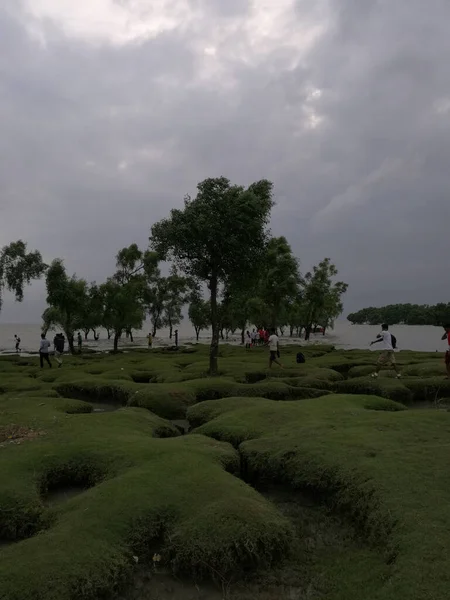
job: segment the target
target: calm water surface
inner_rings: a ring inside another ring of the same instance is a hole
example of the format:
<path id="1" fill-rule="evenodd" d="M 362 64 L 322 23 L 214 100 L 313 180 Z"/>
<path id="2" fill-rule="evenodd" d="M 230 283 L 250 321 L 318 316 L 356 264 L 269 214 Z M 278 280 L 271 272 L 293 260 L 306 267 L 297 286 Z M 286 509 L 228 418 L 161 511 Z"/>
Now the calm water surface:
<path id="1" fill-rule="evenodd" d="M 447 343 L 440 341 L 443 331 L 440 327 L 422 326 L 409 326 L 399 325 L 390 328 L 397 338 L 399 349 L 422 351 L 445 351 Z M 361 325 L 352 325 L 345 321 L 336 322 L 335 329 L 329 332 L 326 336 L 318 335 L 313 336 L 312 341 L 331 343 L 340 348 L 349 349 L 353 348 L 366 349 L 379 332 L 380 328 L 375 326 Z M 34 352 L 38 350 L 40 337 L 40 324 L 4 324 L 0 323 L 0 352 L 9 352 L 14 351 L 14 333 L 20 337 L 22 349 L 26 352 Z M 106 332 L 100 330 L 100 341 L 95 343 L 91 334 L 86 344 L 90 347 L 101 350 L 107 350 L 112 348 L 112 340 L 108 341 Z M 181 343 L 195 342 L 194 331 L 187 321 L 179 326 L 179 339 Z M 160 330 L 157 335 L 154 344 L 156 346 L 171 345 L 168 330 Z M 146 346 L 145 336 L 149 331 L 145 330 L 134 334 L 134 346 Z M 210 339 L 208 332 L 201 332 L 200 341 L 207 344 Z M 230 343 L 240 343 L 240 336 L 236 335 L 229 338 Z M 130 345 L 124 336 L 121 341 L 122 348 Z M 285 344 L 296 340 L 286 336 L 282 340 Z M 48 338 L 51 342 L 55 332 L 49 332 Z"/>

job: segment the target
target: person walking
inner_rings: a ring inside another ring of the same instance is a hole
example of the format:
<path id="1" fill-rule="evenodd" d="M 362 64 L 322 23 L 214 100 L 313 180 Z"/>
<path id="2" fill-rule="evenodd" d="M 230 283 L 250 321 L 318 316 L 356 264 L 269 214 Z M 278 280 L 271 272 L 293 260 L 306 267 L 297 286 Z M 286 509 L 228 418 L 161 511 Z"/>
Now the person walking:
<path id="1" fill-rule="evenodd" d="M 22 352 L 21 351 L 20 345 L 21 341 L 21 338 L 16 335 L 14 335 L 15 343 L 15 347 L 16 353 Z"/>
<path id="2" fill-rule="evenodd" d="M 401 378 L 401 374 L 396 364 L 394 350 L 396 347 L 396 338 L 388 331 L 389 327 L 387 324 L 383 324 L 381 333 L 377 335 L 377 339 L 371 342 L 370 346 L 379 343 L 383 343 L 383 350 L 379 357 L 375 371 L 372 375 L 373 378 L 377 378 L 381 369 L 385 366 L 391 366 L 397 372 L 397 379 Z"/>
<path id="3" fill-rule="evenodd" d="M 280 356 L 279 343 L 279 339 L 276 334 L 276 330 L 273 329 L 267 343 L 269 347 L 269 368 L 271 368 L 274 362 L 282 368 L 284 368 L 279 360 Z"/>
<path id="4" fill-rule="evenodd" d="M 445 325 L 444 328 L 445 332 L 442 337 L 441 339 L 443 340 L 447 340 L 447 349 L 445 355 L 445 363 L 447 374 L 447 378 L 450 379 L 450 325 Z"/>
<path id="5" fill-rule="evenodd" d="M 63 334 L 59 333 L 55 335 L 53 342 L 55 359 L 58 364 L 59 369 L 62 365 L 62 357 L 64 352 L 65 338 Z"/>
<path id="6" fill-rule="evenodd" d="M 41 337 L 39 352 L 40 362 L 40 367 L 43 368 L 44 366 L 44 360 L 46 361 L 50 368 L 52 368 L 52 365 L 49 358 L 49 349 L 51 345 L 49 341 L 46 338 L 45 334 L 43 333 L 42 332 Z"/>
<path id="7" fill-rule="evenodd" d="M 82 337 L 80 332 L 78 332 L 77 336 L 78 350 L 81 355 L 82 349 Z"/>

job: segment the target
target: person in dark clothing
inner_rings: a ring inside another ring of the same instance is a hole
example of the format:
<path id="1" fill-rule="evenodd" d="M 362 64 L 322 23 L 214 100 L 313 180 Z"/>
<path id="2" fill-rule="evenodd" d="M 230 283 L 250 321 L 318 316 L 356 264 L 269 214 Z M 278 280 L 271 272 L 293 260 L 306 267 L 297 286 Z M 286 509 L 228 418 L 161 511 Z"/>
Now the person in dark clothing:
<path id="1" fill-rule="evenodd" d="M 45 360 L 51 369 L 52 365 L 49 358 L 49 349 L 51 345 L 49 341 L 46 338 L 45 334 L 43 333 L 42 332 L 41 337 L 39 352 L 40 362 L 40 367 L 43 368 L 44 366 L 44 360 Z"/>
<path id="2" fill-rule="evenodd" d="M 20 346 L 21 340 L 17 335 L 14 335 L 15 341 L 15 347 L 16 353 L 19 353 L 21 350 Z"/>
<path id="3" fill-rule="evenodd" d="M 58 364 L 59 369 L 62 365 L 62 361 L 61 359 L 64 352 L 65 338 L 63 334 L 61 333 L 57 333 L 59 334 L 56 334 L 53 341 L 54 347 L 55 359 Z"/>

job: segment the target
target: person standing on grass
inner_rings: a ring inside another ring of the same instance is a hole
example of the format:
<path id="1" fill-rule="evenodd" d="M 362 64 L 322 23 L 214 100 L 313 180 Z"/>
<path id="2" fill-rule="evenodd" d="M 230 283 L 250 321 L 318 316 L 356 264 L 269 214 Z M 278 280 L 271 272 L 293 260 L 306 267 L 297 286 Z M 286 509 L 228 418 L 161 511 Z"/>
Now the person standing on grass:
<path id="1" fill-rule="evenodd" d="M 280 357 L 279 343 L 279 339 L 276 334 L 276 330 L 273 328 L 272 333 L 268 339 L 267 343 L 269 346 L 270 355 L 269 356 L 269 368 L 272 368 L 272 364 L 275 362 L 277 364 L 282 368 L 284 368 L 280 361 L 278 360 Z"/>
<path id="2" fill-rule="evenodd" d="M 21 341 L 21 338 L 16 335 L 14 335 L 15 343 L 15 347 L 16 353 L 22 352 L 21 351 L 20 345 Z"/>
<path id="3" fill-rule="evenodd" d="M 246 341 L 245 348 L 249 350 L 252 346 L 252 336 L 249 330 L 247 330 L 246 335 Z"/>
<path id="4" fill-rule="evenodd" d="M 378 363 L 375 371 L 372 375 L 372 377 L 377 378 L 382 367 L 385 366 L 391 366 L 397 372 L 397 379 L 401 378 L 401 375 L 396 364 L 394 350 L 396 347 L 396 339 L 388 330 L 389 328 L 387 324 L 383 324 L 381 333 L 377 335 L 377 339 L 371 342 L 370 346 L 371 346 L 377 343 L 383 343 L 383 350 L 378 360 Z"/>
<path id="5" fill-rule="evenodd" d="M 77 336 L 77 340 L 79 353 L 83 352 L 82 351 L 82 337 L 80 332 L 78 332 Z"/>
<path id="6" fill-rule="evenodd" d="M 152 347 L 153 341 L 153 337 L 151 333 L 149 333 L 147 337 L 148 343 L 148 348 L 151 349 Z"/>
<path id="7" fill-rule="evenodd" d="M 49 358 L 49 349 L 51 345 L 49 341 L 46 338 L 45 334 L 43 333 L 42 332 L 41 337 L 39 352 L 40 362 L 40 367 L 43 368 L 44 366 L 44 360 L 45 360 L 51 369 L 52 365 Z"/>
<path id="8" fill-rule="evenodd" d="M 447 340 L 447 349 L 445 355 L 445 362 L 447 374 L 447 378 L 450 379 L 450 325 L 445 325 L 444 328 L 445 332 L 442 337 L 441 339 L 443 340 Z"/>
<path id="9" fill-rule="evenodd" d="M 62 361 L 61 359 L 64 352 L 65 339 L 64 334 L 60 333 L 55 335 L 53 342 L 54 347 L 55 359 L 58 364 L 59 369 L 62 365 Z"/>

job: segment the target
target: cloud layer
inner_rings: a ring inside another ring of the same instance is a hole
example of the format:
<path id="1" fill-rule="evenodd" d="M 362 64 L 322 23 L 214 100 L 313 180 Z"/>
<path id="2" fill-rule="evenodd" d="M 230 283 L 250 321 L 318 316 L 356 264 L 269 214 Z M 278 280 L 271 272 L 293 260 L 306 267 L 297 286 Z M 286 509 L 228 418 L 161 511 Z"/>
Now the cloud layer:
<path id="1" fill-rule="evenodd" d="M 145 245 L 151 224 L 162 217 L 205 177 L 223 174 L 243 185 L 264 176 L 274 181 L 277 201 L 272 224 L 274 234 L 287 236 L 305 271 L 324 256 L 332 256 L 350 287 L 346 308 L 400 301 L 429 302 L 448 301 L 450 282 L 445 275 L 448 241 L 450 173 L 450 72 L 448 68 L 450 4 L 443 0 L 432 0 L 425 8 L 421 0 L 397 3 L 380 0 L 100 0 L 74 3 L 68 0 L 3 0 L 0 10 L 0 35 L 6 50 L 0 57 L 0 118 L 3 126 L 0 141 L 0 245 L 22 237 L 47 257 L 63 256 L 70 271 L 100 281 L 112 272 L 116 250 L 135 241 Z M 37 321 L 45 301 L 43 285 L 33 285 L 23 306 L 6 302 L 1 321 Z"/>

